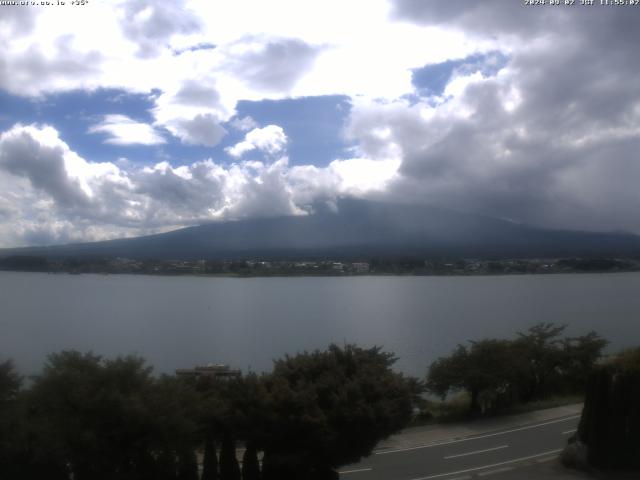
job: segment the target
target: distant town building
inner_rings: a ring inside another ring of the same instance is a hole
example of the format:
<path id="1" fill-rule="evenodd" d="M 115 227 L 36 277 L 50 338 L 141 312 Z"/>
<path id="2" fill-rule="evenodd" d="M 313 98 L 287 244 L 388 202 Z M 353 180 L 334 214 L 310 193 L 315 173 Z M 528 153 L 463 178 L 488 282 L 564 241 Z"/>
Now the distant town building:
<path id="1" fill-rule="evenodd" d="M 175 371 L 176 375 L 180 377 L 203 378 L 214 378 L 218 379 L 237 378 L 241 376 L 241 371 L 236 369 L 231 369 L 230 366 L 222 364 L 212 364 L 205 366 L 197 366 L 193 368 L 185 369 L 178 369 Z"/>
<path id="2" fill-rule="evenodd" d="M 369 273 L 370 269 L 369 263 L 365 262 L 356 262 L 352 264 L 352 266 L 353 270 L 357 273 Z"/>

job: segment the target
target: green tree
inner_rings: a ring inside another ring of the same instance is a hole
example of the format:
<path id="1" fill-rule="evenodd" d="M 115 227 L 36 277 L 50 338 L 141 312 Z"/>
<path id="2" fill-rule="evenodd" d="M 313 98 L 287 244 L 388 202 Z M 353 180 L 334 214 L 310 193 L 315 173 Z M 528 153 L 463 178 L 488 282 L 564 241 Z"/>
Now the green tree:
<path id="1" fill-rule="evenodd" d="M 524 333 L 519 333 L 515 340 L 488 339 L 479 341 L 471 341 L 469 346 L 460 345 L 448 356 L 440 358 L 431 364 L 427 377 L 427 388 L 433 393 L 444 397 L 457 390 L 466 390 L 470 397 L 470 415 L 477 415 L 484 410 L 501 409 L 519 401 L 525 402 L 551 394 L 564 393 L 582 393 L 589 373 L 608 342 L 594 332 L 574 338 L 560 338 L 566 327 L 548 323 L 539 323 Z"/>
<path id="2" fill-rule="evenodd" d="M 32 427 L 33 451 L 66 467 L 76 480 L 162 478 L 175 478 L 166 465 L 174 463 L 178 454 L 188 452 L 196 443 L 196 425 L 191 413 L 194 408 L 195 393 L 176 379 L 165 377 L 156 380 L 151 375 L 151 368 L 145 365 L 144 360 L 136 357 L 127 357 L 105 360 L 90 353 L 63 352 L 49 357 L 42 374 L 36 378 L 28 396 L 29 423 Z M 33 458 L 32 463 L 39 463 L 37 458 Z"/>
<path id="3" fill-rule="evenodd" d="M 264 450 L 263 479 L 277 478 L 284 480 L 291 478 L 335 478 L 333 470 L 339 466 L 357 461 L 370 453 L 379 441 L 406 426 L 412 415 L 413 400 L 419 385 L 390 369 L 396 359 L 392 354 L 384 352 L 379 348 L 364 349 L 351 345 L 343 347 L 332 345 L 325 351 L 307 352 L 277 360 L 271 375 L 263 379 L 268 393 L 268 402 L 265 411 L 268 429 L 261 446 Z"/>
<path id="4" fill-rule="evenodd" d="M 442 357 L 431 364 L 427 377 L 427 388 L 433 393 L 444 397 L 452 391 L 461 390 L 468 391 L 470 398 L 469 414 L 474 416 L 482 413 L 481 398 L 485 398 L 486 408 L 491 408 L 501 399 L 503 403 L 511 400 L 515 383 L 514 355 L 515 351 L 511 342 L 504 340 L 487 339 L 479 341 L 472 341 L 470 347 L 459 345 L 449 357 Z"/>
<path id="5" fill-rule="evenodd" d="M 566 328 L 566 324 L 558 326 L 551 323 L 539 323 L 530 328 L 524 333 L 518 332 L 518 339 L 514 342 L 519 353 L 517 357 L 520 361 L 518 367 L 519 377 L 518 382 L 520 399 L 526 402 L 541 397 L 550 393 L 555 393 L 562 388 L 562 367 L 566 360 L 565 352 L 563 352 L 561 335 Z"/>

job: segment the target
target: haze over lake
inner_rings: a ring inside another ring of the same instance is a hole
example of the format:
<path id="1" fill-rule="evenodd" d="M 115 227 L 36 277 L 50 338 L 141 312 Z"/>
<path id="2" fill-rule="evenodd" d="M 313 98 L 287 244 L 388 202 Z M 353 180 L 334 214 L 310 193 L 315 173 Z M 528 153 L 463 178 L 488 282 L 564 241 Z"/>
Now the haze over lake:
<path id="1" fill-rule="evenodd" d="M 458 343 L 487 337 L 508 337 L 540 321 L 570 324 L 566 334 L 579 335 L 594 329 L 611 341 L 610 351 L 636 344 L 640 335 L 640 273 L 469 277 L 336 277 L 236 278 L 78 275 L 0 272 L 0 359 L 11 357 L 23 373 L 37 373 L 47 354 L 65 349 L 89 350 L 109 356 L 134 353 L 144 356 L 157 372 L 171 373 L 174 369 L 213 362 L 256 371 L 270 370 L 272 359 L 306 349 L 325 348 L 330 342 L 355 343 L 361 346 L 380 345 L 400 356 L 396 368 L 409 374 L 423 376 L 430 361 L 448 352 Z"/>

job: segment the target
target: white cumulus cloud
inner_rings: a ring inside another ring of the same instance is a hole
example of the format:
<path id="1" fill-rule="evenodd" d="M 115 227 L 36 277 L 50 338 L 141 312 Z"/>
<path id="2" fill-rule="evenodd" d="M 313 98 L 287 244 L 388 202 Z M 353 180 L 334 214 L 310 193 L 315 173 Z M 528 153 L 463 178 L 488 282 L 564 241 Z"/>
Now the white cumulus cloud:
<path id="1" fill-rule="evenodd" d="M 255 128 L 246 134 L 244 140 L 231 147 L 226 148 L 225 150 L 230 156 L 238 158 L 248 152 L 256 149 L 272 156 L 279 154 L 285 149 L 287 142 L 287 137 L 282 127 L 275 125 L 268 125 L 262 128 Z"/>
<path id="2" fill-rule="evenodd" d="M 204 159 L 188 165 L 176 166 L 167 161 L 145 166 L 137 166 L 128 162 L 95 162 L 81 157 L 64 142 L 55 128 L 45 125 L 17 125 L 0 134 L 0 245 L 46 244 L 84 240 L 95 240 L 155 232 L 211 221 L 262 216 L 301 215 L 311 212 L 315 202 L 330 200 L 345 194 L 365 195 L 378 190 L 395 175 L 396 164 L 358 159 L 336 161 L 323 168 L 308 166 L 290 166 L 285 156 L 266 162 L 250 160 L 224 165 L 211 159 Z M 256 134 L 250 137 L 265 151 L 279 152 L 287 141 L 280 127 L 265 130 L 274 135 Z"/>
<path id="3" fill-rule="evenodd" d="M 88 133 L 103 133 L 108 135 L 105 143 L 117 145 L 155 145 L 167 142 L 151 125 L 144 123 L 138 122 L 124 115 L 114 114 L 104 115 L 104 117 L 102 121 L 90 127 Z"/>

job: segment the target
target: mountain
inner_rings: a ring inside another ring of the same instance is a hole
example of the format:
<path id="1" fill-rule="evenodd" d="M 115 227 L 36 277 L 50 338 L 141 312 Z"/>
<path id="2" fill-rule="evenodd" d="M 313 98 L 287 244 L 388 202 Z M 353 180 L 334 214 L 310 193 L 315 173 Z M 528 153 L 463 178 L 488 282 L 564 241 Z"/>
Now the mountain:
<path id="1" fill-rule="evenodd" d="M 442 208 L 382 203 L 342 198 L 338 203 L 335 211 L 325 208 L 312 215 L 240 220 L 210 223 L 149 236 L 88 243 L 0 250 L 0 256 L 19 255 L 35 255 L 53 258 L 86 256 L 171 259 L 234 259 L 245 258 L 280 259 L 323 258 L 344 259 L 367 258 L 372 256 L 469 257 L 559 257 L 592 255 L 621 256 L 640 255 L 640 236 L 620 233 L 601 233 L 539 229 L 499 219 L 456 212 Z"/>

